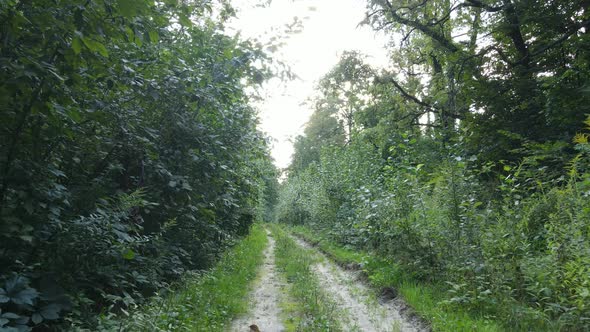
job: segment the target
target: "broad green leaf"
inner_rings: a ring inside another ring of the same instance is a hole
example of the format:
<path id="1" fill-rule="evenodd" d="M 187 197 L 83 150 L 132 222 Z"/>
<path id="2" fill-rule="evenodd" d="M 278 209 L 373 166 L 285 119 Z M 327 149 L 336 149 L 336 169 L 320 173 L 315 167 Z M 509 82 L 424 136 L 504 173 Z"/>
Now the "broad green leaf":
<path id="1" fill-rule="evenodd" d="M 74 122 L 79 123 L 82 119 L 82 117 L 80 111 L 76 109 L 71 109 L 68 109 L 67 113 L 68 117 L 74 121 Z"/>
<path id="2" fill-rule="evenodd" d="M 109 54 L 106 48 L 103 44 L 99 42 L 95 42 L 99 53 L 100 54 L 105 57 L 108 57 L 109 55 Z"/>
<path id="3" fill-rule="evenodd" d="M 12 295 L 9 295 L 11 299 L 12 302 L 16 304 L 24 304 L 33 305 L 34 301 L 38 296 L 38 292 L 34 289 L 30 288 L 26 288 Z"/>
<path id="4" fill-rule="evenodd" d="M 22 235 L 21 234 L 20 239 L 26 242 L 31 243 L 33 242 L 33 237 L 30 235 Z M 0 304 L 1 302 L 1 297 L 2 297 L 0 294 Z"/>
<path id="5" fill-rule="evenodd" d="M 118 3 L 118 8 L 120 13 L 125 17 L 130 19 L 134 17 L 138 12 L 139 8 L 138 4 L 141 4 L 143 0 L 119 0 Z"/>
<path id="6" fill-rule="evenodd" d="M 142 47 L 143 43 L 143 39 L 140 37 L 142 36 L 136 35 L 134 39 L 135 44 L 139 47 Z"/>
<path id="7" fill-rule="evenodd" d="M 6 295 L 6 291 L 2 288 L 0 288 L 0 303 L 6 303 L 11 299 Z"/>
<path id="8" fill-rule="evenodd" d="M 95 52 L 97 51 L 96 47 L 93 41 L 87 37 L 82 37 L 81 39 L 84 44 L 90 51 Z"/>
<path id="9" fill-rule="evenodd" d="M 2 313 L 1 317 L 11 319 L 18 319 L 22 317 L 20 315 L 10 312 L 6 312 Z"/>
<path id="10" fill-rule="evenodd" d="M 135 253 L 132 249 L 128 248 L 122 252 L 122 257 L 127 260 L 131 260 L 135 257 Z"/>
<path id="11" fill-rule="evenodd" d="M 85 46 L 91 51 L 95 53 L 99 53 L 101 55 L 105 57 L 109 56 L 108 52 L 105 46 L 101 43 L 95 40 L 91 39 L 87 37 L 82 37 L 82 40 Z"/>
<path id="12" fill-rule="evenodd" d="M 150 41 L 153 43 L 157 43 L 159 39 L 159 35 L 157 31 L 153 30 L 150 30 L 148 34 L 149 34 Z"/>
<path id="13" fill-rule="evenodd" d="M 79 37 L 74 37 L 72 41 L 72 48 L 74 52 L 76 55 L 80 54 L 80 53 L 82 49 L 82 43 Z"/>
<path id="14" fill-rule="evenodd" d="M 61 310 L 61 306 L 57 304 L 53 303 L 48 305 L 41 308 L 40 312 L 43 317 L 44 318 L 50 320 L 55 320 L 59 318 L 59 313 Z"/>
<path id="15" fill-rule="evenodd" d="M 179 15 L 179 23 L 184 26 L 187 27 L 192 26 L 192 22 L 189 17 L 188 15 L 183 13 Z"/>
<path id="16" fill-rule="evenodd" d="M 42 315 L 38 313 L 34 313 L 31 318 L 32 322 L 35 324 L 40 324 L 43 320 L 43 319 Z"/>
<path id="17" fill-rule="evenodd" d="M 132 29 L 128 26 L 124 28 L 127 35 L 128 41 L 134 41 L 135 37 L 135 34 Z"/>

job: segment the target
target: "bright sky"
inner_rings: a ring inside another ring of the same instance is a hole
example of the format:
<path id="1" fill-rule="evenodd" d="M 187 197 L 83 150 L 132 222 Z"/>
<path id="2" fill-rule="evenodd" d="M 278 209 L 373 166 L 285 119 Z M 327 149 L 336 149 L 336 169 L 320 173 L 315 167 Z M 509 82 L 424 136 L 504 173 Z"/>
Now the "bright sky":
<path id="1" fill-rule="evenodd" d="M 230 23 L 231 29 L 241 32 L 242 37 L 255 38 L 264 43 L 274 36 L 283 36 L 284 45 L 273 55 L 289 65 L 298 79 L 286 82 L 275 79 L 267 83 L 263 88 L 264 99 L 255 106 L 260 110 L 261 129 L 273 138 L 272 155 L 278 167 L 284 168 L 289 165 L 293 151 L 292 140 L 301 133 L 312 112 L 311 108 L 305 104 L 306 100 L 313 95 L 317 81 L 335 65 L 344 50 L 357 50 L 369 56 L 367 62 L 374 66 L 385 67 L 387 63 L 387 53 L 385 47 L 387 39 L 384 35 L 375 33 L 370 27 L 357 25 L 365 18 L 365 0 L 273 0 L 269 6 L 259 8 L 254 4 L 260 1 L 244 0 L 237 0 L 233 3 L 239 10 L 237 19 Z M 303 21 L 303 30 L 298 34 L 280 35 L 286 25 L 293 22 L 295 16 Z"/>

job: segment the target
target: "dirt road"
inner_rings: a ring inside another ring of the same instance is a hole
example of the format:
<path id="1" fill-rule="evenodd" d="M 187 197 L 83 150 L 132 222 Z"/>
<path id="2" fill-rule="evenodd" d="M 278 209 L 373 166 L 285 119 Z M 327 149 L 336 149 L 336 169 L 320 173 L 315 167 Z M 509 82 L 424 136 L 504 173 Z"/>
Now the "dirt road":
<path id="1" fill-rule="evenodd" d="M 313 270 L 324 292 L 331 298 L 338 308 L 334 311 L 341 315 L 338 319 L 341 324 L 343 331 L 353 331 L 382 332 L 397 331 L 420 332 L 430 330 L 418 321 L 401 314 L 404 305 L 400 305 L 400 300 L 386 300 L 378 299 L 364 283 L 359 279 L 358 272 L 344 270 L 326 257 L 315 248 L 298 238 L 293 238 L 298 245 L 310 250 L 310 254 L 318 255 L 322 258 L 313 266 Z M 265 251 L 265 259 L 249 301 L 252 305 L 248 314 L 238 319 L 233 322 L 231 331 L 240 332 L 250 332 L 254 331 L 271 332 L 283 331 L 284 327 L 281 321 L 280 308 L 281 299 L 289 295 L 283 293 L 285 288 L 281 286 L 281 279 L 276 270 L 274 259 L 274 252 L 275 242 L 269 231 L 269 244 Z"/>

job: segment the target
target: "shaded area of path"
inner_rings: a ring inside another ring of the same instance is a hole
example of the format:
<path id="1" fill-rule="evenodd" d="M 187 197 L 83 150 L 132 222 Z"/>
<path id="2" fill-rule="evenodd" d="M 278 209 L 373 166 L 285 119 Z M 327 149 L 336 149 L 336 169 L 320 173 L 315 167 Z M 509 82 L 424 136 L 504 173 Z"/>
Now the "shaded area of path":
<path id="1" fill-rule="evenodd" d="M 232 322 L 230 331 L 235 332 L 248 332 L 253 331 L 249 326 L 253 324 L 257 326 L 260 331 L 269 332 L 279 332 L 284 330 L 280 316 L 280 307 L 279 305 L 281 297 L 280 282 L 276 271 L 274 250 L 275 246 L 275 241 L 272 237 L 271 233 L 267 229 L 268 241 L 268 245 L 264 252 L 265 258 L 254 287 L 254 291 L 249 296 L 249 302 L 251 306 L 246 316 L 238 318 Z"/>
<path id="2" fill-rule="evenodd" d="M 398 301 L 391 300 L 387 301 L 377 301 L 368 287 L 361 282 L 355 272 L 345 270 L 330 260 L 318 251 L 324 259 L 313 267 L 322 287 L 333 299 L 343 313 L 342 327 L 344 331 L 403 331 L 414 332 L 429 331 L 418 322 L 408 319 L 401 314 L 402 307 Z M 306 242 L 294 236 L 295 241 L 301 246 L 317 251 Z"/>

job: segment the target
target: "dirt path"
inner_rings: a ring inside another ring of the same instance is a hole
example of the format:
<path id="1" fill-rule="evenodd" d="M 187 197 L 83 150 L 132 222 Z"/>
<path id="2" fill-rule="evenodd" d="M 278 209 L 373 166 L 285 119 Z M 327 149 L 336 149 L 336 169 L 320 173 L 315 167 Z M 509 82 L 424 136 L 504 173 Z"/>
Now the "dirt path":
<path id="1" fill-rule="evenodd" d="M 377 331 L 381 332 L 392 331 L 407 331 L 411 332 L 428 331 L 418 323 L 408 320 L 400 313 L 401 307 L 398 302 L 392 300 L 388 301 L 378 301 L 372 294 L 369 288 L 361 282 L 355 272 L 347 271 L 343 269 L 318 252 L 324 259 L 313 267 L 323 288 L 333 299 L 340 309 L 344 312 L 342 326 L 344 331 Z M 312 247 L 301 239 L 294 238 L 298 244 L 306 248 Z"/>
<path id="2" fill-rule="evenodd" d="M 253 291 L 250 295 L 249 303 L 252 305 L 247 316 L 236 319 L 232 323 L 231 332 L 251 332 L 250 325 L 254 324 L 258 327 L 260 331 L 269 332 L 278 332 L 284 330 L 280 317 L 280 311 L 279 304 L 281 296 L 279 278 L 276 271 L 274 250 L 275 246 L 275 242 L 270 233 L 267 229 L 268 239 L 268 245 L 264 252 L 265 258 Z"/>

